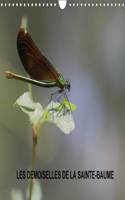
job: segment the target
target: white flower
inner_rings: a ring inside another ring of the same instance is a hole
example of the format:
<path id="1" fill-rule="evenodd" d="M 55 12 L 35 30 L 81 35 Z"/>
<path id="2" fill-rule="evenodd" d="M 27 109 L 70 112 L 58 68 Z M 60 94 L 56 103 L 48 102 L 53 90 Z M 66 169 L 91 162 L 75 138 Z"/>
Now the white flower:
<path id="1" fill-rule="evenodd" d="M 19 106 L 21 110 L 29 116 L 30 120 L 31 123 L 34 124 L 39 127 L 45 122 L 48 122 L 53 123 L 59 128 L 66 134 L 70 134 L 73 130 L 75 127 L 74 121 L 73 119 L 71 109 L 73 112 L 76 108 L 77 107 L 73 104 L 64 99 L 64 102 L 62 103 L 52 101 L 47 105 L 45 109 L 43 109 L 42 105 L 39 103 L 38 102 L 36 103 L 33 101 L 29 92 L 25 92 L 24 94 L 17 99 L 15 104 Z"/>
<path id="2" fill-rule="evenodd" d="M 32 200 L 42 200 L 42 188 L 38 180 L 32 180 L 33 182 L 32 198 Z M 17 189 L 12 189 L 11 192 L 11 200 L 23 200 L 28 199 L 29 194 L 29 190 L 26 191 L 26 197 L 25 199 L 21 191 Z"/>
<path id="3" fill-rule="evenodd" d="M 64 107 L 63 109 L 59 110 L 58 109 L 60 105 L 58 102 L 51 102 L 47 107 L 48 112 L 50 110 L 53 110 L 51 111 L 50 111 L 50 115 L 48 117 L 48 121 L 55 124 L 56 126 L 62 130 L 65 134 L 69 134 L 74 130 L 75 126 L 73 118 L 71 113 L 69 109 L 68 111 L 66 110 L 67 111 L 63 110 L 67 108 Z M 54 108 L 55 110 L 53 113 Z"/>

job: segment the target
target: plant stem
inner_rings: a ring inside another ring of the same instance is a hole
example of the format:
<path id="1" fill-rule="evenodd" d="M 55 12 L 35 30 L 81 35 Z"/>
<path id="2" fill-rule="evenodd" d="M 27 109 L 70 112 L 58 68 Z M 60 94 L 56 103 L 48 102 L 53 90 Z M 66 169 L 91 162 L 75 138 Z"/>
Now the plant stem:
<path id="1" fill-rule="evenodd" d="M 28 83 L 28 88 L 30 95 L 33 101 L 32 89 L 32 87 L 30 83 Z"/>
<path id="2" fill-rule="evenodd" d="M 34 170 L 35 168 L 35 164 L 36 152 L 37 140 L 35 136 L 34 138 L 34 135 L 36 135 L 34 127 L 32 128 L 33 132 L 33 141 L 32 152 L 32 163 L 31 170 Z M 28 200 L 31 200 L 32 198 L 33 184 L 33 179 L 30 179 L 29 188 L 29 196 Z"/>

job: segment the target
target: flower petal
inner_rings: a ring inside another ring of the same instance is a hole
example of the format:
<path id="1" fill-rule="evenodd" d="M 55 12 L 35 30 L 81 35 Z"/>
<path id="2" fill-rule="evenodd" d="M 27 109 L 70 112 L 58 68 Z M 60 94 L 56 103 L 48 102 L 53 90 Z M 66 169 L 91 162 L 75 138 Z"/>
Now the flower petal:
<path id="1" fill-rule="evenodd" d="M 23 196 L 22 192 L 20 190 L 16 189 L 12 189 L 11 194 L 11 200 L 23 200 L 24 199 Z"/>
<path id="2" fill-rule="evenodd" d="M 19 97 L 16 101 L 16 105 L 18 105 L 23 112 L 27 114 L 28 114 L 28 115 L 30 119 L 31 123 L 39 123 L 40 120 L 43 115 L 44 111 L 43 108 L 40 103 L 37 103 L 33 102 L 32 98 L 31 97 L 29 92 L 27 92 L 25 93 Z"/>
<path id="3" fill-rule="evenodd" d="M 38 123 L 43 115 L 44 111 L 40 103 L 35 103 L 35 108 L 34 112 L 30 114 L 29 112 L 29 114 L 31 123 Z"/>
<path id="4" fill-rule="evenodd" d="M 29 109 L 34 110 L 34 108 L 35 106 L 33 101 L 29 92 L 26 92 L 18 98 L 15 103 L 17 105 L 21 108 L 22 108 L 23 112 L 26 112 L 27 114 L 27 109 L 31 110 Z M 25 109 L 26 107 L 26 111 Z"/>
<path id="5" fill-rule="evenodd" d="M 42 200 L 42 188 L 38 180 L 33 180 L 33 185 L 32 196 L 32 200 Z M 29 195 L 29 187 L 26 194 L 27 198 L 25 199 L 28 199 Z"/>
<path id="6" fill-rule="evenodd" d="M 49 112 L 48 118 L 47 120 L 52 123 L 53 123 L 65 133 L 65 134 L 69 134 L 74 130 L 75 126 L 72 114 L 71 113 L 69 109 L 68 112 L 65 112 L 65 104 L 63 108 L 63 104 L 56 102 L 49 102 L 51 103 L 47 106 L 48 114 Z M 61 106 L 61 110 L 59 109 Z"/>
<path id="7" fill-rule="evenodd" d="M 65 115 L 55 119 L 55 123 L 57 127 L 61 129 L 65 134 L 69 134 L 74 130 L 75 126 L 73 118 L 71 114 L 67 114 Z"/>

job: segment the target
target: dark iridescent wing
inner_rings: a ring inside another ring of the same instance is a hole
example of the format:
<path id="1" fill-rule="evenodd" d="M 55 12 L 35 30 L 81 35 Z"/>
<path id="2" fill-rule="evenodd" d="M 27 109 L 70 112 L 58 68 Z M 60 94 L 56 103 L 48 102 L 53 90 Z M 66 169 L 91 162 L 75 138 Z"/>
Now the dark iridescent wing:
<path id="1" fill-rule="evenodd" d="M 24 67 L 27 72 L 33 79 L 39 80 L 43 81 L 42 80 L 50 81 L 49 80 L 57 81 L 58 80 L 59 74 L 55 69 L 52 64 L 48 61 L 46 57 L 42 55 L 42 54 L 36 46 L 29 33 L 28 33 L 22 28 L 21 27 L 18 33 L 17 40 L 17 45 L 18 53 Z"/>

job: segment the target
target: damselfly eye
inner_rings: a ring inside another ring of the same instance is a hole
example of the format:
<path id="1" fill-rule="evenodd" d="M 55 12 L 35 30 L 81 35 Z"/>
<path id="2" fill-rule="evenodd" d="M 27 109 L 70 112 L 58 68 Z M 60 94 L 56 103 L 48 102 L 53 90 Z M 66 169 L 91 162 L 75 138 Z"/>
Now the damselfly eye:
<path id="1" fill-rule="evenodd" d="M 67 88 L 69 92 L 71 88 L 71 86 L 70 81 L 68 79 L 66 86 L 67 84 Z"/>

